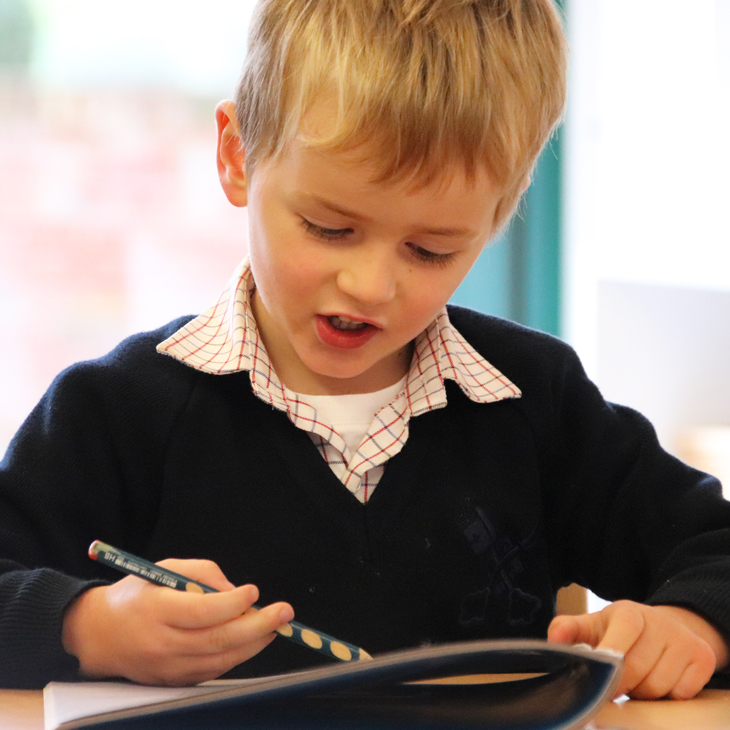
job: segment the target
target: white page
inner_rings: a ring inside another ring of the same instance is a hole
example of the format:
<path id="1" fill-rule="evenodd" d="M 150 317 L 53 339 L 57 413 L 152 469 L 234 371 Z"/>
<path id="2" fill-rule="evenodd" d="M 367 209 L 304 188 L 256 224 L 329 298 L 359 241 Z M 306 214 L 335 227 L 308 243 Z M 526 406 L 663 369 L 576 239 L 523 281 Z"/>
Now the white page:
<path id="1" fill-rule="evenodd" d="M 271 676 L 247 680 L 216 680 L 191 687 L 168 687 L 140 685 L 123 682 L 80 682 L 74 683 L 52 682 L 44 688 L 44 720 L 45 730 L 54 730 L 64 723 L 93 715 L 189 697 L 199 696 L 213 693 L 232 686 L 241 686 L 271 679 Z"/>

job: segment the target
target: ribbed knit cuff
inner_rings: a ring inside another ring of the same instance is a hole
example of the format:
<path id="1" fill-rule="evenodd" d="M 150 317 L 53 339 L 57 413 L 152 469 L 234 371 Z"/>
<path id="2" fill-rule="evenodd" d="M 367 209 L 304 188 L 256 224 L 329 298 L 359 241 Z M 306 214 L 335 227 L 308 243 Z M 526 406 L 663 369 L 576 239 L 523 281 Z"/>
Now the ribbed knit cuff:
<path id="1" fill-rule="evenodd" d="M 724 574 L 725 570 L 719 571 L 698 569 L 694 575 L 681 575 L 662 584 L 646 601 L 649 605 L 675 605 L 687 608 L 696 612 L 714 624 L 718 630 L 726 636 L 730 638 L 730 576 Z"/>
<path id="2" fill-rule="evenodd" d="M 78 660 L 65 652 L 61 640 L 64 613 L 68 605 L 84 590 L 105 583 L 97 581 L 83 581 L 49 569 L 37 569 L 25 571 L 14 571 L 3 575 L 0 584 L 1 607 L 0 618 L 0 686 L 11 688 L 41 688 L 50 681 L 66 681 L 78 678 L 79 666 Z"/>

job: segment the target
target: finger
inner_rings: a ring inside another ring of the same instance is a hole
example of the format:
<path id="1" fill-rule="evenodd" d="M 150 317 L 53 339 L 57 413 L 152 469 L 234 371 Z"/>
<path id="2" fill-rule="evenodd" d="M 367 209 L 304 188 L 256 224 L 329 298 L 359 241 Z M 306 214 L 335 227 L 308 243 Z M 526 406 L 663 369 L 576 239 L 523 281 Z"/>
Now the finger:
<path id="1" fill-rule="evenodd" d="M 187 559 L 183 560 L 177 559 L 167 559 L 156 563 L 160 566 L 198 582 L 203 583 L 219 591 L 227 591 L 232 590 L 235 586 L 228 580 L 223 572 L 220 568 L 214 561 L 206 560 Z"/>
<path id="2" fill-rule="evenodd" d="M 624 667 L 619 684 L 616 691 L 616 697 L 626 694 L 634 697 L 639 697 L 635 692 L 652 673 L 660 660 L 665 646 L 638 641 L 624 659 Z"/>
<path id="3" fill-rule="evenodd" d="M 254 644 L 273 634 L 279 626 L 293 619 L 294 612 L 290 605 L 285 603 L 276 603 L 259 610 L 253 609 L 248 610 L 245 614 L 225 623 L 205 629 L 199 629 L 192 632 L 187 632 L 188 652 L 204 654 L 220 654 L 241 652 L 248 645 Z"/>
<path id="4" fill-rule="evenodd" d="M 260 639 L 236 650 L 224 653 L 205 655 L 196 654 L 178 657 L 174 662 L 168 662 L 157 666 L 135 667 L 135 675 L 130 677 L 136 681 L 147 684 L 176 686 L 197 684 L 217 678 L 239 664 L 249 659 L 267 646 L 276 638 L 276 634 L 268 634 Z"/>
<path id="5" fill-rule="evenodd" d="M 633 692 L 652 672 L 666 649 L 665 637 L 659 636 L 647 626 L 643 614 L 630 605 L 627 609 L 620 607 L 609 618 L 605 633 L 596 648 L 621 653 L 624 658 L 624 667 L 615 695 L 620 696 L 626 694 L 634 696 Z"/>
<path id="6" fill-rule="evenodd" d="M 679 700 L 690 699 L 700 692 L 711 678 L 714 671 L 715 662 L 707 663 L 701 660 L 690 662 L 681 677 L 669 693 L 669 698 Z"/>
<path id="7" fill-rule="evenodd" d="M 680 680 L 686 669 L 689 660 L 679 652 L 673 651 L 671 647 L 666 647 L 659 655 L 653 665 L 635 666 L 634 677 L 624 689 L 624 693 L 636 699 L 656 699 L 667 696 L 674 688 Z"/>
<path id="8" fill-rule="evenodd" d="M 728 648 L 725 639 L 715 626 L 696 613 L 677 606 L 662 605 L 653 607 L 655 612 L 679 622 L 696 636 L 706 642 L 713 652 L 717 668 L 723 668 L 727 663 Z"/>
<path id="9" fill-rule="evenodd" d="M 697 694 L 711 677 L 715 667 L 714 654 L 710 646 L 706 642 L 688 633 L 685 637 L 681 631 L 672 634 L 672 640 L 668 642 L 655 663 L 640 682 L 630 690 L 631 696 L 642 699 L 654 699 L 667 696 L 677 699 L 687 699 Z"/>
<path id="10" fill-rule="evenodd" d="M 689 631 L 686 641 L 673 645 L 671 649 L 675 656 L 668 656 L 669 663 L 683 668 L 679 675 L 666 692 L 672 699 L 689 699 L 698 693 L 711 678 L 716 668 L 716 658 L 713 648 L 705 640 Z"/>
<path id="11" fill-rule="evenodd" d="M 602 616 L 603 622 L 602 638 L 595 644 L 596 648 L 617 652 L 625 656 L 629 653 L 643 635 L 646 627 L 645 617 L 641 609 L 635 604 L 621 601 L 613 604 L 596 615 Z"/>
<path id="12" fill-rule="evenodd" d="M 581 627 L 578 617 L 574 616 L 561 615 L 554 618 L 548 629 L 547 641 L 555 643 L 567 644 L 580 643 L 579 637 L 581 634 Z"/>
<path id="13" fill-rule="evenodd" d="M 246 613 L 258 599 L 258 589 L 252 585 L 245 585 L 226 592 L 211 594 L 198 594 L 174 591 L 161 588 L 156 607 L 157 618 L 162 623 L 179 629 L 202 629 L 216 626 L 232 620 Z"/>
<path id="14" fill-rule="evenodd" d="M 601 639 L 604 629 L 604 622 L 600 613 L 594 614 L 572 615 L 564 615 L 558 616 L 552 621 L 548 630 L 548 641 L 557 643 L 572 644 L 581 643 L 596 646 Z"/>

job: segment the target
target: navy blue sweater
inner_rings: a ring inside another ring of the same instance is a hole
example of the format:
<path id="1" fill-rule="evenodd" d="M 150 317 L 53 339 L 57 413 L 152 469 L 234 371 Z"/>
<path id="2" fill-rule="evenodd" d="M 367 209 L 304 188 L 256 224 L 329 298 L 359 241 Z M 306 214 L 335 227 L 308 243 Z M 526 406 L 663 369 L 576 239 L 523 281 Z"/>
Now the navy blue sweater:
<path id="1" fill-rule="evenodd" d="M 447 382 L 448 407 L 413 418 L 406 448 L 389 462 L 371 501 L 362 505 L 337 480 L 305 432 L 253 395 L 247 373 L 219 376 L 201 373 L 155 352 L 155 345 L 183 325 L 184 319 L 127 340 L 106 357 L 74 366 L 60 375 L 16 435 L 0 467 L 0 686 L 39 687 L 48 681 L 76 677 L 78 662 L 64 653 L 60 640 L 63 612 L 72 599 L 88 587 L 120 576 L 85 557 L 88 545 L 97 538 L 150 559 L 202 557 L 216 561 L 233 583 L 254 582 L 261 588 L 261 602 L 291 601 L 299 620 L 374 652 L 424 644 L 484 637 L 545 637 L 558 587 L 577 581 L 605 598 L 682 605 L 701 613 L 730 636 L 730 504 L 721 499 L 718 481 L 679 462 L 659 448 L 652 426 L 635 411 L 604 402 L 571 349 L 557 339 L 487 316 L 452 307 L 451 320 L 473 346 L 522 390 L 522 398 L 486 404 L 472 403 L 453 382 Z M 279 638 L 264 652 L 232 671 L 235 676 L 292 670 L 327 660 Z"/>

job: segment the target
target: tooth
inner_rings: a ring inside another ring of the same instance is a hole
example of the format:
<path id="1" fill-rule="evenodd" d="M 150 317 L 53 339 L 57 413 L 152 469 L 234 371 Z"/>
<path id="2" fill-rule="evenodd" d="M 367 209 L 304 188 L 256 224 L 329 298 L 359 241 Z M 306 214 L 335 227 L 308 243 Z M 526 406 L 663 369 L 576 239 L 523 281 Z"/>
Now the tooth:
<path id="1" fill-rule="evenodd" d="M 329 318 L 331 323 L 335 328 L 343 330 L 354 330 L 361 329 L 367 326 L 367 323 L 357 321 L 337 316 L 332 316 Z"/>

